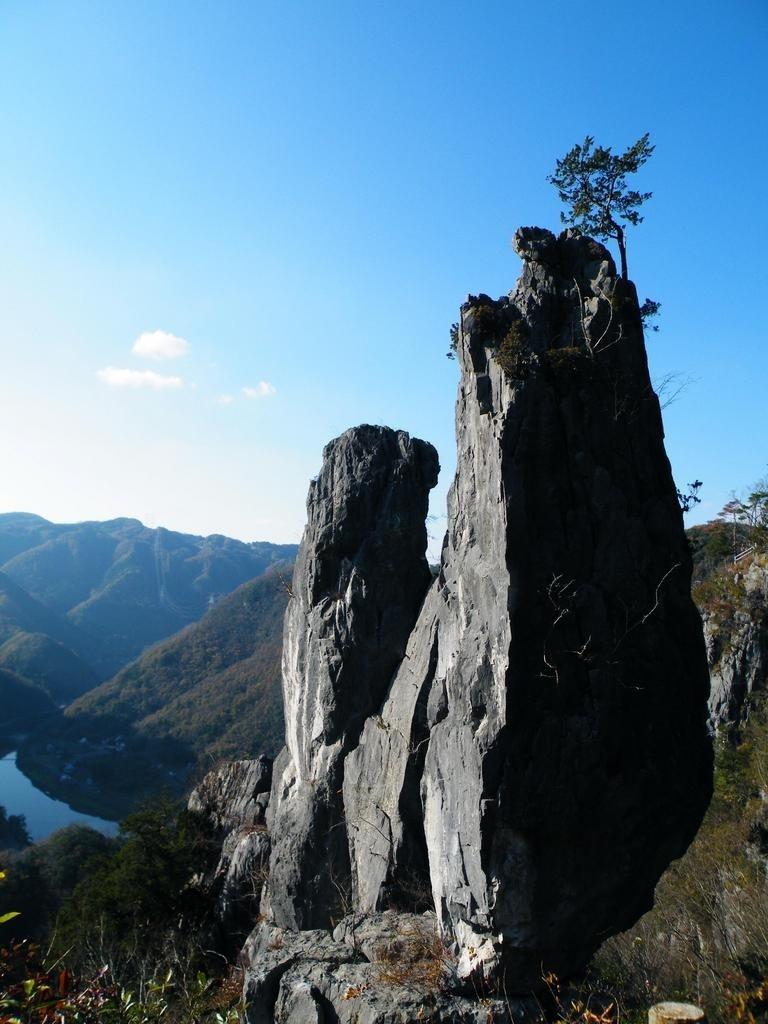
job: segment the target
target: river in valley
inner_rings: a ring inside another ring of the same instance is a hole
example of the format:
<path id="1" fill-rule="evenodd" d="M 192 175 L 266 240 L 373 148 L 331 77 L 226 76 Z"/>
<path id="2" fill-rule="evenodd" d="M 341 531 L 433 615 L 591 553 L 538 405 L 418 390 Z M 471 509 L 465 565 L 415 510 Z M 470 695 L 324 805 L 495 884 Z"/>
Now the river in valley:
<path id="1" fill-rule="evenodd" d="M 24 815 L 29 833 L 34 841 L 43 839 L 58 829 L 73 823 L 87 825 L 108 835 L 116 835 L 117 823 L 76 811 L 63 801 L 55 799 L 36 787 L 17 767 L 15 751 L 5 754 L 0 760 L 0 805 L 4 806 L 9 816 L 19 814 Z"/>

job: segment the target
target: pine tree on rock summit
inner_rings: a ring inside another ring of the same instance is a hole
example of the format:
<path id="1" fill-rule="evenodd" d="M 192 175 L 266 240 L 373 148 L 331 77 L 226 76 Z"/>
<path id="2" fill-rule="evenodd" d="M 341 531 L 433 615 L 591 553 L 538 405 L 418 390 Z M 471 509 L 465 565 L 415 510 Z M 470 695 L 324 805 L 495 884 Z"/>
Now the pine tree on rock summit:
<path id="1" fill-rule="evenodd" d="M 636 172 L 647 162 L 655 148 L 650 142 L 649 132 L 644 134 L 621 155 L 614 155 L 610 147 L 594 146 L 594 137 L 586 136 L 583 143 L 574 145 L 563 158 L 556 161 L 555 172 L 546 179 L 558 190 L 561 201 L 567 205 L 567 211 L 560 214 L 564 224 L 576 227 L 600 239 L 614 239 L 618 245 L 621 263 L 621 274 L 624 279 L 628 278 L 625 233 L 627 225 L 635 226 L 644 220 L 638 211 L 641 205 L 652 196 L 651 192 L 642 193 L 627 186 L 627 176 Z"/>

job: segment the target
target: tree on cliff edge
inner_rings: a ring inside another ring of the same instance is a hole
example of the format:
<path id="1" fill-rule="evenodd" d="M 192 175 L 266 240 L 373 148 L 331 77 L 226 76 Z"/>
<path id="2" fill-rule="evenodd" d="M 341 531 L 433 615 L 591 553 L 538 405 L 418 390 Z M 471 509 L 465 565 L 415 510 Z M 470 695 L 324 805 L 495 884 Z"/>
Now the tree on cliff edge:
<path id="1" fill-rule="evenodd" d="M 627 225 L 635 226 L 644 220 L 637 210 L 652 194 L 629 189 L 626 182 L 627 176 L 636 172 L 651 156 L 655 148 L 649 141 L 647 132 L 621 155 L 614 155 L 609 147 L 594 146 L 594 138 L 586 135 L 583 144 L 576 144 L 563 158 L 556 161 L 556 170 L 547 179 L 558 191 L 561 201 L 567 204 L 568 210 L 560 214 L 563 224 L 578 227 L 586 233 L 602 239 L 612 238 L 617 242 L 621 261 L 621 274 L 624 279 L 628 278 L 625 231 Z"/>

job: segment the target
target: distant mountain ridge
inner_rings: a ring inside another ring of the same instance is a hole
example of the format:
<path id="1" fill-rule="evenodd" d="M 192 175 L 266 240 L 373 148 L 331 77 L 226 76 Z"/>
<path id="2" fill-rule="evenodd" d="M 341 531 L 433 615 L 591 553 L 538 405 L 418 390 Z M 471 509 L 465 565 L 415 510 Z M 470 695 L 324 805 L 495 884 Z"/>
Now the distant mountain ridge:
<path id="1" fill-rule="evenodd" d="M 50 726 L 58 711 L 114 675 L 155 644 L 190 626 L 239 586 L 262 575 L 271 566 L 293 560 L 297 545 L 277 545 L 266 542 L 246 543 L 219 535 L 204 537 L 144 526 L 139 520 L 127 518 L 58 525 L 32 513 L 0 513 L 0 672 L 5 672 L 0 710 L 0 740 L 6 745 L 35 727 L 36 716 Z"/>
<path id="2" fill-rule="evenodd" d="M 40 785 L 82 810 L 115 817 L 129 812 L 148 794 L 183 789 L 191 771 L 223 757 L 236 758 L 277 753 L 283 742 L 281 663 L 283 618 L 288 599 L 292 566 L 280 563 L 236 589 L 185 630 L 151 647 L 111 679 L 86 693 L 20 748 L 21 768 Z"/>
<path id="3" fill-rule="evenodd" d="M 4 643 L 20 631 L 27 633 L 40 632 L 61 643 L 75 650 L 88 646 L 87 638 L 71 622 L 37 600 L 0 569 L 0 643 Z"/>
<path id="4" fill-rule="evenodd" d="M 282 744 L 283 728 L 280 683 L 283 617 L 288 598 L 284 579 L 290 578 L 291 567 L 275 568 L 236 589 L 198 621 L 178 634 L 155 645 L 111 679 L 73 702 L 64 715 L 68 723 L 108 721 L 148 736 L 177 739 L 188 744 L 193 754 L 240 755 L 255 752 L 253 734 L 259 734 L 258 749 L 275 755 Z M 254 721 L 259 705 L 262 721 Z"/>

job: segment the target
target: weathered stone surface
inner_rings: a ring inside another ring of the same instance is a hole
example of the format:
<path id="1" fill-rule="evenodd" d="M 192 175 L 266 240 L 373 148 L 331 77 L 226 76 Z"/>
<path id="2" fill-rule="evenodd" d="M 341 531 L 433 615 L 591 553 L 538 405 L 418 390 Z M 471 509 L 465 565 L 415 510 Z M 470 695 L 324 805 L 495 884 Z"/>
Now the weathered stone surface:
<path id="1" fill-rule="evenodd" d="M 204 815 L 218 833 L 225 835 L 240 827 L 258 825 L 264 823 L 272 779 L 272 761 L 269 757 L 261 756 L 255 759 L 227 762 L 209 772 L 190 795 L 188 803 L 189 810 Z"/>
<path id="2" fill-rule="evenodd" d="M 537 998 L 479 993 L 469 997 L 455 994 L 441 984 L 434 984 L 441 972 L 434 973 L 430 964 L 402 953 L 396 945 L 404 937 L 426 928 L 428 934 L 434 933 L 435 917 L 388 913 L 355 922 L 367 946 L 377 934 L 384 944 L 368 946 L 374 958 L 367 961 L 364 950 L 349 932 L 350 921 L 338 927 L 333 937 L 324 930 L 293 931 L 262 922 L 253 931 L 242 954 L 247 966 L 244 990 L 247 1024 L 305 1024 L 316 1021 L 322 1024 L 410 1024 L 414 1021 L 449 1024 L 543 1024 L 542 1008 Z"/>
<path id="3" fill-rule="evenodd" d="M 336 965 L 356 960 L 356 955 L 350 947 L 343 943 L 335 942 L 326 930 L 295 931 L 282 929 L 267 922 L 258 924 L 248 939 L 243 951 L 243 958 L 246 968 L 243 993 L 248 1024 L 271 1024 L 282 978 L 290 970 L 294 968 L 288 990 L 303 983 L 303 976 L 319 963 L 327 960 Z"/>
<path id="4" fill-rule="evenodd" d="M 270 851 L 270 842 L 264 822 L 272 776 L 272 761 L 264 756 L 255 759 L 225 763 L 208 773 L 189 796 L 188 809 L 202 815 L 207 819 L 222 848 L 218 863 L 200 882 L 212 902 L 214 919 L 218 928 L 218 941 L 226 948 L 238 949 L 259 911 L 261 895 L 267 873 Z"/>
<path id="5" fill-rule="evenodd" d="M 322 997 L 317 987 L 308 980 L 296 979 L 291 978 L 291 983 L 281 987 L 275 1008 L 275 1019 L 285 1024 L 325 1024 L 328 1019 L 326 1014 L 320 1003 Z M 314 973 L 318 968 L 310 968 L 310 973 Z"/>
<path id="6" fill-rule="evenodd" d="M 479 1000 L 432 991 L 416 985 L 393 985 L 381 980 L 380 969 L 377 964 L 359 963 L 336 964 L 325 962 L 305 968 L 292 969 L 282 977 L 273 1018 L 289 1024 L 303 1024 L 307 1021 L 318 1021 L 324 1024 L 412 1024 L 417 1021 L 433 1024 L 529 1024 L 542 1024 L 543 1020 L 534 999 L 507 999 L 492 997 Z"/>
<path id="7" fill-rule="evenodd" d="M 768 683 L 768 570 L 762 558 L 756 558 L 744 573 L 736 574 L 735 585 L 740 593 L 739 605 L 727 615 L 715 608 L 703 610 L 704 629 L 710 672 L 710 689 L 709 708 L 711 729 L 716 732 L 720 726 L 737 725 L 748 715 L 752 694 L 766 690 Z"/>
<path id="8" fill-rule="evenodd" d="M 284 630 L 283 675 L 287 746 L 276 762 L 269 821 L 273 842 L 269 889 L 270 911 L 276 924 L 297 928 L 325 926 L 343 913 L 349 881 L 348 847 L 341 795 L 345 755 L 356 745 L 365 720 L 379 708 L 393 674 L 399 663 L 431 578 L 425 555 L 428 493 L 437 480 L 438 460 L 432 446 L 386 427 L 363 426 L 347 431 L 326 447 L 320 475 L 311 484 L 308 500 L 308 522 L 297 559 Z"/>
<path id="9" fill-rule="evenodd" d="M 413 946 L 415 939 L 423 949 L 433 944 L 438 935 L 436 918 L 433 912 L 423 914 L 401 913 L 391 910 L 376 914 L 354 914 L 344 918 L 333 930 L 333 940 L 345 943 L 372 963 L 398 954 L 404 945 Z"/>
<path id="10" fill-rule="evenodd" d="M 266 922 L 257 928 L 245 949 L 250 1024 L 276 1020 L 395 1024 L 416 1019 L 462 1022 L 536 1020 L 535 1003 L 509 997 L 539 987 L 544 973 L 577 971 L 604 938 L 631 925 L 650 904 L 659 874 L 689 845 L 710 797 L 712 751 L 706 724 L 707 666 L 700 619 L 690 597 L 690 559 L 663 439 L 659 407 L 649 379 L 637 299 L 632 284 L 619 279 L 607 249 L 590 239 L 529 227 L 515 237 L 524 268 L 515 290 L 503 299 L 471 298 L 462 308 L 457 351 L 462 373 L 456 412 L 458 456 L 439 577 L 430 588 L 425 556 L 424 514 L 438 464 L 431 446 L 383 428 L 359 427 L 328 445 L 320 475 L 310 489 L 308 520 L 285 622 L 283 675 L 287 725 L 286 748 L 276 762 L 268 821 L 273 841 Z M 332 937 L 325 928 L 343 916 Z"/>
<path id="11" fill-rule="evenodd" d="M 366 722 L 358 747 L 345 759 L 344 798 L 356 910 L 408 905 L 407 893 L 429 886 L 442 928 L 455 947 L 462 973 L 503 974 L 510 992 L 538 985 L 544 969 L 566 974 L 581 966 L 602 939 L 630 925 L 652 903 L 654 884 L 671 859 L 681 855 L 697 830 L 711 792 L 711 747 L 706 730 L 707 669 L 700 619 L 690 597 L 690 560 L 663 438 L 658 402 L 649 379 L 634 286 L 620 279 L 604 246 L 575 234 L 526 229 L 515 238 L 525 266 L 515 291 L 497 303 L 482 295 L 462 306 L 458 354 L 462 373 L 457 406 L 458 472 L 449 496 L 448 531 L 439 578 L 431 589 L 382 708 Z"/>
<path id="12" fill-rule="evenodd" d="M 265 830 L 252 831 L 247 828 L 238 831 L 230 836 L 224 846 L 219 868 L 220 886 L 216 902 L 216 914 L 224 929 L 236 935 L 246 934 L 259 911 L 262 892 L 266 881 L 271 847 L 269 836 Z"/>

